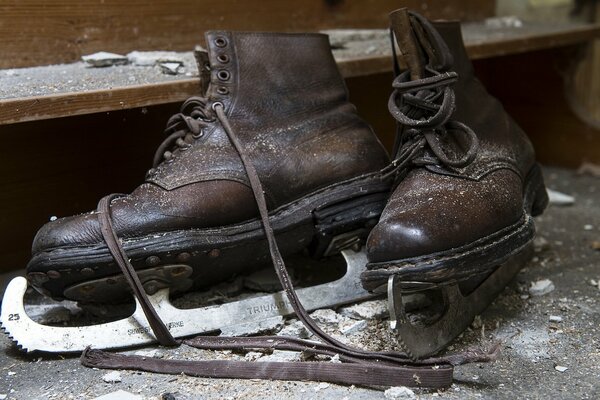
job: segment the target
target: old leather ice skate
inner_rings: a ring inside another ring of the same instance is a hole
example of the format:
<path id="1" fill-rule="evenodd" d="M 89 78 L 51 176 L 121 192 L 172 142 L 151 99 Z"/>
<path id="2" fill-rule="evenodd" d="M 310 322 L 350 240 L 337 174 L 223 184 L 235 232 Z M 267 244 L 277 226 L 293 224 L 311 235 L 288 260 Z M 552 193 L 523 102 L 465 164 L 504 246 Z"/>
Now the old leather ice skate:
<path id="1" fill-rule="evenodd" d="M 459 22 L 431 23 L 421 16 L 402 9 L 391 14 L 391 24 L 394 36 L 407 67 L 403 72 L 397 71 L 388 109 L 399 124 L 394 160 L 389 173 L 396 176 L 397 185 L 379 221 L 370 234 L 367 245 L 369 263 L 361 278 L 365 289 L 388 292 L 393 327 L 399 332 L 409 352 L 416 358 L 435 353 L 466 328 L 506 285 L 527 258 L 535 232 L 532 216 L 540 214 L 546 206 L 547 197 L 539 166 L 535 162 L 532 145 L 524 133 L 475 77 L 463 44 Z M 425 328 L 411 325 L 403 311 L 400 293 L 441 288 L 441 318 Z"/>
<path id="2" fill-rule="evenodd" d="M 348 102 L 345 85 L 335 65 L 326 35 L 212 32 L 206 35 L 208 50 L 207 64 L 198 66 L 203 74 L 209 74 L 210 84 L 202 97 L 189 98 L 178 113 L 169 120 L 166 132 L 168 136 L 157 151 L 153 168 L 148 173 L 146 181 L 130 194 L 112 197 L 104 202 L 104 210 L 60 219 L 46 224 L 38 233 L 33 244 L 33 256 L 27 268 L 27 279 L 39 290 L 55 298 L 65 298 L 86 302 L 120 301 L 128 292 L 128 285 L 103 240 L 98 216 L 110 209 L 114 230 L 146 291 L 151 294 L 168 286 L 172 292 L 183 292 L 194 286 L 208 286 L 265 261 L 269 254 L 248 179 L 239 157 L 216 116 L 215 105 L 221 105 L 255 166 L 265 189 L 271 221 L 284 255 L 307 248 L 316 256 L 333 253 L 364 240 L 384 206 L 389 184 L 378 173 L 389 161 L 387 154 L 367 124 L 357 116 L 354 106 Z"/>

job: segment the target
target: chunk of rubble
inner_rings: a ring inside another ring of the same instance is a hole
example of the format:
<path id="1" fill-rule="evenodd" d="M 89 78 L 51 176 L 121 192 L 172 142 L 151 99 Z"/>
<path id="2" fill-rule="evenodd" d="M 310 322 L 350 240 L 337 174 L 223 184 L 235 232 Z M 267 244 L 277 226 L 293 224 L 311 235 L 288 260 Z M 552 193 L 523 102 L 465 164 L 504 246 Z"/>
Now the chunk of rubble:
<path id="1" fill-rule="evenodd" d="M 284 327 L 276 334 L 279 336 L 289 336 L 304 339 L 310 338 L 311 334 L 301 321 L 295 320 Z"/>
<path id="2" fill-rule="evenodd" d="M 400 386 L 398 387 L 392 387 L 386 390 L 384 393 L 385 398 L 394 400 L 405 399 L 416 399 L 415 393 L 410 389 L 404 386 Z"/>
<path id="3" fill-rule="evenodd" d="M 374 319 L 379 320 L 388 317 L 387 301 L 383 300 L 373 300 L 367 301 L 339 309 L 339 314 L 356 320 L 364 319 L 369 320 Z"/>
<path id="4" fill-rule="evenodd" d="M 340 317 L 334 310 L 330 309 L 318 309 L 309 315 L 317 322 L 321 324 L 328 325 L 338 325 L 340 321 Z"/>
<path id="5" fill-rule="evenodd" d="M 250 351 L 246 353 L 244 357 L 246 361 L 255 361 L 262 357 L 264 354 L 260 352 L 252 351 Z"/>
<path id="6" fill-rule="evenodd" d="M 553 291 L 555 287 L 552 281 L 548 279 L 545 279 L 530 283 L 532 284 L 529 289 L 529 294 L 532 296 L 541 296 L 549 293 Z"/>
<path id="7" fill-rule="evenodd" d="M 183 66 L 184 62 L 183 60 L 176 52 L 161 51 L 133 51 L 129 53 L 128 52 L 127 57 L 130 63 L 136 66 L 153 66 L 162 63 L 177 63 Z"/>
<path id="8" fill-rule="evenodd" d="M 107 383 L 117 383 L 122 381 L 122 379 L 121 374 L 117 371 L 112 371 L 102 376 L 102 380 Z"/>
<path id="9" fill-rule="evenodd" d="M 557 365 L 554 367 L 558 372 L 562 372 L 561 373 L 566 371 L 567 369 L 568 371 L 568 367 L 560 366 L 561 365 Z"/>
<path id="10" fill-rule="evenodd" d="M 143 398 L 142 396 L 138 395 L 122 390 L 118 390 L 114 392 L 112 392 L 95 398 L 92 400 L 142 400 Z"/>
<path id="11" fill-rule="evenodd" d="M 124 65 L 128 63 L 129 59 L 125 56 L 113 53 L 101 51 L 93 54 L 82 56 L 82 60 L 89 66 L 94 67 L 105 67 L 117 65 Z"/>
<path id="12" fill-rule="evenodd" d="M 564 206 L 572 205 L 576 202 L 574 197 L 564 193 L 550 189 L 547 189 L 547 193 L 549 198 L 549 203 L 553 205 Z"/>
<path id="13" fill-rule="evenodd" d="M 347 336 L 351 336 L 367 328 L 368 324 L 366 320 L 359 320 L 357 321 L 351 321 L 344 323 L 340 326 L 340 331 L 343 335 Z"/>
<path id="14" fill-rule="evenodd" d="M 169 75 L 176 75 L 182 72 L 183 72 L 183 67 L 182 63 L 170 62 L 167 62 L 163 63 L 159 63 L 162 72 Z"/>
<path id="15" fill-rule="evenodd" d="M 549 317 L 549 322 L 558 323 L 562 322 L 562 317 L 560 316 L 552 315 L 550 316 Z"/>
<path id="16" fill-rule="evenodd" d="M 500 17 L 496 17 L 486 18 L 484 22 L 486 27 L 494 29 L 509 28 L 522 28 L 523 24 L 522 20 L 516 16 L 502 16 Z"/>

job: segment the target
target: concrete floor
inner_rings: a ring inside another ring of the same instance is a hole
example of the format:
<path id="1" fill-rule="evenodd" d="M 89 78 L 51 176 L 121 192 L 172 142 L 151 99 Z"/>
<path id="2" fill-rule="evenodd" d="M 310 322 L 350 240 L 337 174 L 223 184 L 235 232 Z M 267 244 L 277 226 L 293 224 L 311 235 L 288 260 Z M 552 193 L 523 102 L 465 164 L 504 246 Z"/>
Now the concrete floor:
<path id="1" fill-rule="evenodd" d="M 501 354 L 497 362 L 456 367 L 453 387 L 443 391 L 414 390 L 419 399 L 439 398 L 458 399 L 471 398 L 522 399 L 593 399 L 600 398 L 600 288 L 591 284 L 600 280 L 600 251 L 593 248 L 593 242 L 600 242 L 600 178 L 579 176 L 572 170 L 546 169 L 545 174 L 548 187 L 575 196 L 575 204 L 570 206 L 550 206 L 544 215 L 537 219 L 538 233 L 536 256 L 482 315 L 480 323 L 467 330 L 450 349 L 457 350 L 474 346 L 484 346 L 496 340 L 502 341 Z M 101 378 L 108 372 L 80 367 L 77 357 L 43 354 L 25 355 L 19 352 L 5 335 L 0 338 L 0 399 L 87 399 L 122 390 L 150 399 L 170 398 L 179 399 L 237 399 L 274 398 L 305 399 L 313 398 L 350 399 L 385 398 L 382 390 L 305 382 L 290 382 L 215 380 L 121 371 L 121 383 L 107 383 Z M 166 357 L 189 358 L 212 357 L 216 355 L 181 347 L 174 350 L 158 349 Z M 531 283 L 543 279 L 550 279 L 556 288 L 548 294 L 531 297 L 528 291 Z M 563 318 L 561 322 L 550 322 L 550 316 Z M 561 373 L 556 367 L 568 368 Z"/>

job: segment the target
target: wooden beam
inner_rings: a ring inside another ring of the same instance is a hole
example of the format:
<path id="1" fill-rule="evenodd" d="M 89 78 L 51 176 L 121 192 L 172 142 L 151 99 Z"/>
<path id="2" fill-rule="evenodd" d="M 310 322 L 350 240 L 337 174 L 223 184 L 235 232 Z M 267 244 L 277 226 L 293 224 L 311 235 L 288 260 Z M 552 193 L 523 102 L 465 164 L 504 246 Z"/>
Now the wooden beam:
<path id="1" fill-rule="evenodd" d="M 82 0 L 0 0 L 0 68 L 13 68 L 71 62 L 79 60 L 81 56 L 103 50 L 119 53 L 126 53 L 135 50 L 160 50 L 187 51 L 203 41 L 204 31 L 211 30 L 313 31 L 336 28 L 379 28 L 387 26 L 387 14 L 400 6 L 419 10 L 429 17 L 451 19 L 474 20 L 492 16 L 495 9 L 495 0 L 436 0 L 435 5 L 423 9 L 421 0 L 254 0 L 222 0 L 218 1 L 198 0 L 168 0 L 158 1 L 136 0 Z"/>
<path id="2" fill-rule="evenodd" d="M 8 98 L 0 100 L 0 125 L 21 122 L 109 111 L 178 102 L 198 93 L 199 79 L 182 76 L 179 80 L 149 84 L 114 87 L 110 82 L 106 82 L 106 88 L 98 90 L 84 90 L 43 96 Z M 593 38 L 600 36 L 600 25 L 576 25 L 572 26 L 534 25 L 528 29 L 487 30 L 483 24 L 466 24 L 464 31 L 467 50 L 471 58 L 480 59 L 541 49 L 564 46 L 588 41 Z M 387 42 L 387 35 L 382 30 L 377 47 L 384 50 L 372 55 L 366 55 L 368 51 L 361 52 L 341 50 L 334 51 L 339 68 L 345 78 L 370 75 L 391 71 L 391 62 Z M 365 48 L 371 46 L 371 42 L 367 42 Z"/>

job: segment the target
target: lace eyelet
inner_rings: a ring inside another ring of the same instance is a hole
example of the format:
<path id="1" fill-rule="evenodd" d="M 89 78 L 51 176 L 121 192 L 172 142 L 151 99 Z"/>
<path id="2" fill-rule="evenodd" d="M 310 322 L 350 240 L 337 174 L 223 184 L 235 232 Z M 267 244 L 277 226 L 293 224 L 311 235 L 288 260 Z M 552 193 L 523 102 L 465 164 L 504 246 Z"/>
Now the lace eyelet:
<path id="1" fill-rule="evenodd" d="M 229 89 L 223 86 L 221 86 L 217 88 L 217 93 L 222 95 L 226 95 L 229 94 Z"/>
<path id="2" fill-rule="evenodd" d="M 225 64 L 229 62 L 229 56 L 226 54 L 220 54 L 217 56 L 217 60 L 221 63 Z"/>
<path id="3" fill-rule="evenodd" d="M 226 46 L 227 45 L 227 41 L 225 38 L 221 37 L 217 37 L 214 41 L 214 44 L 218 47 L 222 48 Z"/>
<path id="4" fill-rule="evenodd" d="M 219 70 L 217 74 L 218 79 L 222 81 L 227 81 L 229 80 L 231 75 L 230 75 L 229 71 L 225 70 Z"/>
<path id="5" fill-rule="evenodd" d="M 192 134 L 192 136 L 194 139 L 198 139 L 202 137 L 203 135 L 204 137 L 204 131 L 202 130 L 197 134 Z M 190 146 L 191 148 L 191 145 Z"/>
<path id="6" fill-rule="evenodd" d="M 221 102 L 214 102 L 211 106 L 212 109 L 215 110 L 216 110 L 216 107 L 219 106 L 224 109 L 224 104 Z"/>

